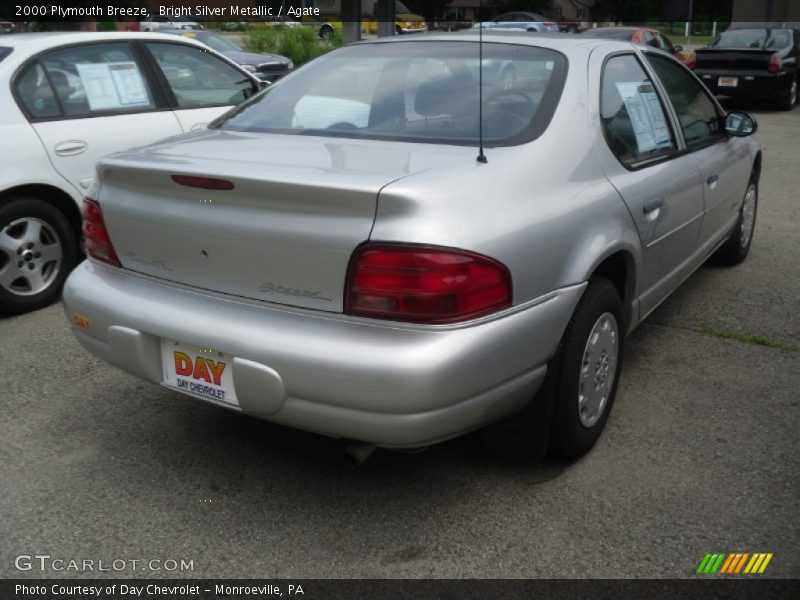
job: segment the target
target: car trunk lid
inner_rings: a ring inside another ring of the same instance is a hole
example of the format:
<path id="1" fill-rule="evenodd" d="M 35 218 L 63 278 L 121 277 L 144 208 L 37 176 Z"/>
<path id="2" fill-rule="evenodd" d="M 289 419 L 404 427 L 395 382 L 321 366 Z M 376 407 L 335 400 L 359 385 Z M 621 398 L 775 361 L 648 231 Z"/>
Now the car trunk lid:
<path id="1" fill-rule="evenodd" d="M 771 58 L 774 51 L 770 50 L 748 49 L 697 49 L 696 54 L 696 69 L 713 69 L 729 71 L 768 71 Z"/>
<path id="2" fill-rule="evenodd" d="M 125 269 L 212 291 L 287 305 L 338 312 L 342 310 L 346 273 L 352 251 L 369 237 L 375 217 L 378 192 L 386 185 L 410 174 L 466 157 L 472 150 L 465 148 L 299 136 L 244 133 L 208 130 L 127 153 L 117 154 L 101 162 L 99 199 L 112 242 Z M 172 175 L 221 179 L 233 183 L 233 190 L 217 190 L 179 185 Z"/>

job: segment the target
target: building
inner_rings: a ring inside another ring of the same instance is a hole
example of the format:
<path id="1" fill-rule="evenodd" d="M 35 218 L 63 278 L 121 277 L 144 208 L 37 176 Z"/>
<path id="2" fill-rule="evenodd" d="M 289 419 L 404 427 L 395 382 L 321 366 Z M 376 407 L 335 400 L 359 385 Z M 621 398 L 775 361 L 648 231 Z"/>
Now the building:
<path id="1" fill-rule="evenodd" d="M 733 0 L 732 21 L 742 23 L 771 23 L 780 25 L 785 23 L 800 27 L 800 0 Z"/>

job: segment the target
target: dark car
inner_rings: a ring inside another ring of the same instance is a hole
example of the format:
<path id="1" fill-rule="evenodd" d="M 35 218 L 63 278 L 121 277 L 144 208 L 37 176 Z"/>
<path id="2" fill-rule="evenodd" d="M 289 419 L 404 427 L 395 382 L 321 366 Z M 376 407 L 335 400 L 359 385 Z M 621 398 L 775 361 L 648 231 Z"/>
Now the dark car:
<path id="1" fill-rule="evenodd" d="M 800 30 L 789 28 L 742 28 L 728 30 L 720 34 L 705 48 L 697 50 L 690 61 L 690 65 L 711 91 L 717 94 L 739 98 L 750 98 L 776 101 L 783 110 L 791 110 L 797 102 L 800 64 Z"/>
<path id="2" fill-rule="evenodd" d="M 13 23 L 6 21 L 0 21 L 0 34 L 10 34 L 15 32 L 15 27 Z"/>
<path id="3" fill-rule="evenodd" d="M 666 51 L 685 64 L 688 63 L 683 53 L 683 47 L 679 45 L 674 45 L 665 34 L 656 29 L 644 27 L 600 27 L 583 31 L 584 35 L 605 39 L 610 39 L 622 41 L 629 41 L 636 44 L 648 46 Z"/>
<path id="4" fill-rule="evenodd" d="M 294 66 L 290 59 L 280 55 L 252 53 L 245 51 L 229 39 L 216 33 L 208 31 L 170 29 L 172 30 L 159 30 L 159 33 L 166 33 L 190 38 L 200 42 L 222 54 L 253 74 L 260 79 L 269 83 L 273 83 L 291 72 Z"/>

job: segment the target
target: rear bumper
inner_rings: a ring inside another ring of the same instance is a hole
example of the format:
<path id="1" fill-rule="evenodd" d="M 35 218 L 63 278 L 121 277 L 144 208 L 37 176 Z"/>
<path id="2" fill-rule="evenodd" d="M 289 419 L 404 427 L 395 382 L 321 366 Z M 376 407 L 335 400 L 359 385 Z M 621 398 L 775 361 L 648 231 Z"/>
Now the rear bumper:
<path id="1" fill-rule="evenodd" d="M 750 97 L 767 98 L 779 96 L 787 92 L 791 84 L 792 78 L 791 73 L 767 73 L 756 71 L 729 71 L 717 69 L 696 69 L 695 72 L 709 89 L 714 94 L 736 97 Z M 719 85 L 719 77 L 737 77 L 737 87 Z"/>
<path id="2" fill-rule="evenodd" d="M 159 339 L 165 338 L 234 355 L 234 385 L 242 412 L 284 425 L 337 437 L 354 439 L 389 447 L 413 447 L 441 441 L 508 416 L 526 405 L 538 389 L 546 373 L 546 366 L 583 291 L 584 284 L 564 288 L 496 317 L 458 326 L 406 326 L 242 300 L 172 285 L 86 260 L 70 276 L 64 288 L 64 308 L 78 342 L 97 357 L 155 384 L 163 381 Z"/>

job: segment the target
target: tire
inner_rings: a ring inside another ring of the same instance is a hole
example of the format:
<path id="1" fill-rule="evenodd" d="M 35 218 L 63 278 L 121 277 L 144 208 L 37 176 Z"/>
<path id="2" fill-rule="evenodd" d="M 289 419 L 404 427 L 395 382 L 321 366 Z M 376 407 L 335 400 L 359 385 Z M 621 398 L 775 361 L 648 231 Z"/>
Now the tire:
<path id="1" fill-rule="evenodd" d="M 621 359 L 624 342 L 623 313 L 622 303 L 614 285 L 606 278 L 594 277 L 590 281 L 564 332 L 557 351 L 548 365 L 547 375 L 540 389 L 527 407 L 517 414 L 482 430 L 483 441 L 492 452 L 507 461 L 530 464 L 539 461 L 548 451 L 551 455 L 563 458 L 572 458 L 582 455 L 592 447 L 602 432 L 613 404 L 621 370 Z M 590 335 L 601 317 L 612 318 L 616 325 L 616 357 L 607 363 L 604 372 L 607 395 L 602 409 L 589 428 L 582 423 L 578 408 L 579 379 Z"/>
<path id="2" fill-rule="evenodd" d="M 404 34 L 402 30 L 401 27 L 397 26 L 395 28 L 395 35 L 399 36 Z"/>
<path id="3" fill-rule="evenodd" d="M 800 75 L 797 75 L 793 80 L 791 85 L 785 93 L 780 102 L 780 109 L 787 111 L 791 111 L 797 102 L 798 98 L 798 80 Z"/>
<path id="4" fill-rule="evenodd" d="M 0 314 L 19 314 L 45 307 L 58 299 L 67 276 L 74 267 L 78 259 L 77 236 L 67 219 L 58 209 L 39 199 L 31 197 L 18 197 L 0 206 Z"/>
<path id="5" fill-rule="evenodd" d="M 320 29 L 319 37 L 322 41 L 328 41 L 332 37 L 333 33 L 333 29 L 329 26 L 325 26 Z"/>
<path id="6" fill-rule="evenodd" d="M 549 445 L 549 454 L 562 458 L 576 458 L 588 452 L 600 437 L 612 409 L 621 373 L 624 338 L 623 304 L 615 286 L 605 277 L 592 277 L 563 335 L 558 349 L 549 367 L 554 370 L 554 398 L 552 428 Z"/>
<path id="7" fill-rule="evenodd" d="M 749 253 L 752 243 L 758 205 L 758 179 L 754 173 L 750 178 L 743 202 L 739 212 L 739 217 L 729 238 L 716 254 L 714 259 L 723 264 L 734 265 L 743 262 Z"/>

